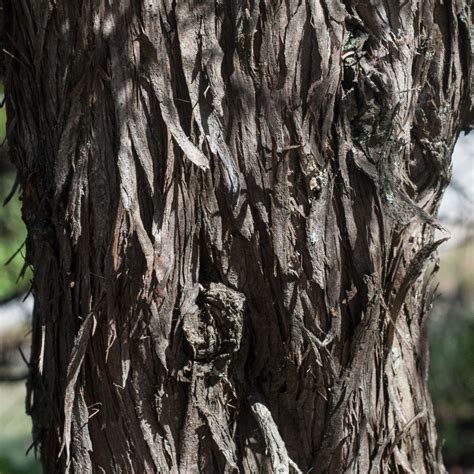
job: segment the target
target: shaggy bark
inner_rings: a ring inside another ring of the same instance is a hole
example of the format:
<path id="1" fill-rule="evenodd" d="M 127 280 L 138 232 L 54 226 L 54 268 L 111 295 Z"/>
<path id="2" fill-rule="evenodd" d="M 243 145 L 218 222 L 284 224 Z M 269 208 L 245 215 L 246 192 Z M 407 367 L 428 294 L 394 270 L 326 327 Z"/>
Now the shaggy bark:
<path id="1" fill-rule="evenodd" d="M 434 241 L 438 203 L 449 180 L 451 150 L 468 115 L 471 50 L 469 2 L 460 0 L 258 1 L 89 0 L 85 1 L 18 0 L 7 4 L 8 52 L 7 104 L 10 153 L 19 171 L 23 198 L 23 216 L 28 228 L 27 261 L 34 269 L 35 308 L 28 403 L 45 472 L 389 472 L 442 472 L 427 384 L 426 320 L 433 293 L 426 272 L 441 240 Z"/>

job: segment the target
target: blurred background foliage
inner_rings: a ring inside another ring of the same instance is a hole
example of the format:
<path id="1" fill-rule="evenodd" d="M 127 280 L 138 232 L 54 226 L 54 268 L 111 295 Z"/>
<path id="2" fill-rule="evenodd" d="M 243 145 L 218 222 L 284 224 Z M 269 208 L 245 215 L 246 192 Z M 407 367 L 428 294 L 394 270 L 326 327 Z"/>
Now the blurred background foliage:
<path id="1" fill-rule="evenodd" d="M 472 236 L 441 254 L 441 268 L 438 276 L 439 284 L 439 295 L 433 305 L 429 326 L 430 360 L 429 386 L 436 414 L 439 437 L 442 441 L 445 463 L 452 468 L 452 472 L 474 472 L 474 276 L 473 272 L 474 260 L 474 240 Z"/>
<path id="2" fill-rule="evenodd" d="M 0 181 L 0 474 L 33 474 L 42 472 L 32 450 L 26 455 L 32 443 L 31 430 L 31 422 L 25 411 L 25 398 L 26 392 L 24 380 L 16 381 L 25 372 L 26 366 L 19 351 L 21 347 L 27 356 L 29 343 L 27 334 L 29 330 L 27 320 L 23 317 L 25 312 L 14 310 L 20 304 L 30 285 L 31 273 L 29 269 L 20 277 L 24 264 L 23 246 L 26 236 L 26 230 L 21 217 L 21 202 L 17 192 L 10 200 L 8 204 L 4 205 L 5 200 L 10 194 L 15 181 L 15 172 L 7 157 L 7 146 L 4 142 L 6 119 L 3 106 L 0 110 Z M 3 86 L 0 86 L 0 101 L 3 101 Z M 16 299 L 20 299 L 17 305 Z"/>
<path id="3" fill-rule="evenodd" d="M 14 169 L 8 160 L 7 153 L 7 146 L 4 142 L 5 138 L 5 128 L 6 124 L 5 109 L 3 106 L 0 110 L 0 142 L 2 145 L 0 149 L 0 204 L 2 207 L 0 217 L 0 263 L 1 267 L 0 286 L 0 302 L 10 299 L 16 295 L 24 293 L 29 281 L 29 275 L 24 275 L 24 279 L 20 277 L 24 262 L 24 256 L 22 252 L 23 246 L 26 236 L 26 230 L 21 218 L 21 203 L 17 192 L 12 196 L 7 206 L 3 204 L 12 191 L 15 181 L 15 174 Z M 0 88 L 0 101 L 3 100 L 3 85 Z"/>
<path id="4" fill-rule="evenodd" d="M 474 272 L 474 230 L 473 225 L 474 139 L 474 133 L 458 142 L 454 159 L 454 180 L 442 207 L 441 220 L 450 230 L 453 236 L 453 242 L 440 251 L 441 262 L 438 277 L 439 285 L 438 296 L 433 306 L 429 322 L 430 350 L 431 357 L 429 383 L 438 422 L 439 436 L 442 442 L 445 461 L 451 473 L 474 472 Z M 26 366 L 19 348 L 28 356 L 28 340 L 29 324 L 25 314 L 25 307 L 21 302 L 30 285 L 31 273 L 28 268 L 20 279 L 24 262 L 23 246 L 26 233 L 21 217 L 21 202 L 17 192 L 6 206 L 1 207 L 0 216 L 0 449 L 0 474 L 34 474 L 41 471 L 32 451 L 26 454 L 32 443 L 30 420 L 25 413 L 25 380 L 13 381 L 26 372 Z M 6 144 L 0 148 L 0 207 L 9 194 L 15 181 L 14 169 L 7 159 Z M 5 139 L 5 112 L 3 107 L 0 111 L 0 142 Z M 464 178 L 464 183 L 458 180 L 459 175 Z"/>

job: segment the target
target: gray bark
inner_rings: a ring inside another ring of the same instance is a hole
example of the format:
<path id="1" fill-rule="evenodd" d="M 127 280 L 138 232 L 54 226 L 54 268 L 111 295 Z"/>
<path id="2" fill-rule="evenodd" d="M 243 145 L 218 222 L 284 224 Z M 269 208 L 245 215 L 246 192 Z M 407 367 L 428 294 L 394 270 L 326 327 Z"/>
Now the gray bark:
<path id="1" fill-rule="evenodd" d="M 284 472 L 437 473 L 443 471 L 427 384 L 426 319 L 433 295 L 427 270 L 441 241 L 434 241 L 437 207 L 450 176 L 450 155 L 459 132 L 469 119 L 471 55 L 469 6 L 462 0 L 257 1 L 85 0 L 19 0 L 7 3 L 7 105 L 10 154 L 17 167 L 22 188 L 24 219 L 28 228 L 27 261 L 34 269 L 35 308 L 28 404 L 45 472 Z"/>

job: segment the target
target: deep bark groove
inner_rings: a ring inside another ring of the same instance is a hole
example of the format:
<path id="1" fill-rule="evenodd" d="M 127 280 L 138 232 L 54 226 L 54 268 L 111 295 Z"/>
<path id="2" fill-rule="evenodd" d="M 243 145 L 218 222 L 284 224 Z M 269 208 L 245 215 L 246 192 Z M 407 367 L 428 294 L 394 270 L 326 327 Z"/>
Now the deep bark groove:
<path id="1" fill-rule="evenodd" d="M 6 3 L 8 60 L 7 95 L 9 148 L 22 182 L 23 217 L 28 227 L 27 261 L 34 267 L 35 310 L 28 405 L 45 472 L 319 472 L 442 472 L 426 379 L 425 323 L 432 295 L 425 270 L 439 243 L 433 241 L 438 204 L 450 175 L 450 157 L 457 135 L 468 119 L 471 63 L 470 10 L 463 0 L 392 1 L 266 0 L 173 1 L 169 0 L 74 1 L 24 0 Z"/>

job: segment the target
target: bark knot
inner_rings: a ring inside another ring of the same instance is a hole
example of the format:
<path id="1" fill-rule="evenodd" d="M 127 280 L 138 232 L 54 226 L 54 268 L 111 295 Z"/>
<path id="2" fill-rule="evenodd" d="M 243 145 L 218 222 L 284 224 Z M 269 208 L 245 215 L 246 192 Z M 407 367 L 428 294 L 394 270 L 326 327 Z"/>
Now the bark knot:
<path id="1" fill-rule="evenodd" d="M 220 283 L 212 283 L 198 295 L 198 304 L 199 310 L 185 316 L 183 323 L 183 328 L 185 336 L 193 352 L 193 358 L 197 361 L 209 361 L 219 358 L 227 361 L 233 353 L 238 351 L 241 343 L 243 327 L 243 317 L 245 309 L 245 296 L 238 292 Z"/>

